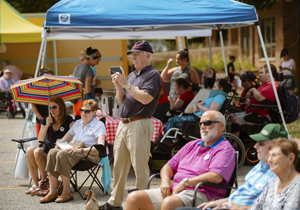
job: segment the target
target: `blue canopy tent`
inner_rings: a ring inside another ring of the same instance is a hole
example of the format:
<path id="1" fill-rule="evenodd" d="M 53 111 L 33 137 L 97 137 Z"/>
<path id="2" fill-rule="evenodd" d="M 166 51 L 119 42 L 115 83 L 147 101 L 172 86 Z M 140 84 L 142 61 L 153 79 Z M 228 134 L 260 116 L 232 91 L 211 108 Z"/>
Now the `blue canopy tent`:
<path id="1" fill-rule="evenodd" d="M 102 0 L 61 0 L 49 9 L 47 13 L 42 35 L 43 39 L 41 46 L 39 58 L 36 70 L 36 75 L 39 67 L 42 53 L 47 38 L 52 39 L 59 39 L 63 36 L 71 37 L 76 36 L 90 38 L 103 37 L 106 39 L 112 39 L 115 37 L 121 37 L 124 39 L 140 34 L 147 35 L 158 32 L 163 33 L 170 33 L 177 37 L 180 30 L 188 36 L 189 31 L 201 30 L 206 29 L 215 29 L 219 31 L 223 53 L 224 65 L 227 73 L 222 32 L 223 29 L 228 29 L 252 25 L 257 27 L 264 54 L 272 82 L 273 89 L 285 129 L 287 129 L 271 71 L 259 24 L 257 15 L 254 7 L 243 3 L 231 0 L 164 0 L 138 1 L 130 0 L 126 1 L 122 0 L 112 0 L 108 1 Z"/>

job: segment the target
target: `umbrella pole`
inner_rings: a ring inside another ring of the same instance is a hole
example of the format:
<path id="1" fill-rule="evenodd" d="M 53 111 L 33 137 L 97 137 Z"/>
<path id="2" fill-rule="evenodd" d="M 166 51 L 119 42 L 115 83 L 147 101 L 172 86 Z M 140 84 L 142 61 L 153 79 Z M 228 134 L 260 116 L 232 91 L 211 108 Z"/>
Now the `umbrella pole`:
<path id="1" fill-rule="evenodd" d="M 222 34 L 222 30 L 219 30 L 220 39 L 222 48 L 222 52 L 223 56 L 224 66 L 226 77 L 228 77 L 228 72 L 227 68 L 226 59 L 224 47 L 223 37 Z"/>
<path id="2" fill-rule="evenodd" d="M 272 85 L 276 100 L 280 115 L 281 115 L 282 121 L 283 124 L 286 131 L 288 135 L 288 138 L 291 139 L 291 137 L 289 135 L 288 131 L 283 114 L 282 109 L 279 98 L 277 93 L 277 89 L 276 89 L 273 76 L 271 70 L 268 58 L 265 47 L 263 39 L 260 28 L 261 27 L 257 24 L 256 26 L 258 31 L 259 37 L 261 42 L 262 48 L 266 62 L 268 69 L 268 70 L 271 80 Z"/>
<path id="3" fill-rule="evenodd" d="M 39 53 L 38 61 L 36 67 L 35 76 L 33 77 L 37 77 L 38 73 L 41 60 L 43 49 L 45 45 L 46 39 L 47 41 L 47 35 L 46 30 L 45 28 L 42 32 L 42 40 Z"/>

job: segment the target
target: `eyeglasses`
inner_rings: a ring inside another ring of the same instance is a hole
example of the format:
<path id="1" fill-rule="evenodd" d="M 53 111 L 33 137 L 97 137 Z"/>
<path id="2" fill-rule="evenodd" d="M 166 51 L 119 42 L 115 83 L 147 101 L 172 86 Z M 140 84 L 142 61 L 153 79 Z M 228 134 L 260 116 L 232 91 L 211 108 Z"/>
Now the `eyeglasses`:
<path id="1" fill-rule="evenodd" d="M 84 114 L 88 114 L 93 110 L 85 110 L 80 108 L 80 111 L 81 113 L 84 112 Z"/>
<path id="2" fill-rule="evenodd" d="M 275 158 L 280 155 L 279 153 L 275 153 L 274 154 L 270 154 L 269 153 L 268 158 Z"/>
<path id="3" fill-rule="evenodd" d="M 54 105 L 55 106 L 50 107 L 52 106 L 49 106 L 49 110 L 54 109 L 54 110 L 58 108 L 58 106 Z"/>
<path id="4" fill-rule="evenodd" d="M 257 144 L 261 147 L 265 145 L 265 143 L 263 142 L 257 141 Z"/>
<path id="5" fill-rule="evenodd" d="M 220 123 L 220 121 L 216 121 L 206 120 L 208 121 L 200 122 L 199 123 L 199 127 L 203 126 L 201 125 L 204 124 L 204 126 L 209 126 L 213 124 L 214 123 Z"/>

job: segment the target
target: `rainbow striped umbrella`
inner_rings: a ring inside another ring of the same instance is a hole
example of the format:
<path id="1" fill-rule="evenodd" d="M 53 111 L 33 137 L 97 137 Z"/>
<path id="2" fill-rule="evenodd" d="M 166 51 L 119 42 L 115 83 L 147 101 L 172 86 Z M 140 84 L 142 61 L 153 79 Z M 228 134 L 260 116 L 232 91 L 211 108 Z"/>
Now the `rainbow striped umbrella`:
<path id="1" fill-rule="evenodd" d="M 57 76 L 45 74 L 44 75 L 36 78 L 18 81 L 10 89 L 12 93 L 13 97 L 16 102 L 22 102 L 38 104 L 44 105 L 48 105 L 48 100 L 50 96 L 60 96 L 64 101 L 81 98 L 83 92 L 82 87 L 82 83 L 75 77 L 61 76 Z"/>

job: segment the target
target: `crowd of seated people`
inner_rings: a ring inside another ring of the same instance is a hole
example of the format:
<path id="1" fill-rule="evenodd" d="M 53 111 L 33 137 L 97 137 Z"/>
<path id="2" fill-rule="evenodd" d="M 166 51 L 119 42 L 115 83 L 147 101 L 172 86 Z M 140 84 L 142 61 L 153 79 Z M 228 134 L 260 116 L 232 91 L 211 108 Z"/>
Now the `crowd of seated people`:
<path id="1" fill-rule="evenodd" d="M 264 101 L 269 101 L 274 103 L 276 99 L 275 98 L 275 94 L 273 89 L 270 75 L 268 71 L 267 65 L 264 65 L 259 72 L 259 77 L 261 84 L 257 89 L 253 87 L 249 89 L 246 95 L 246 98 L 250 99 L 249 105 L 254 104 L 260 104 Z M 264 123 L 271 122 L 270 111 L 271 110 L 259 108 L 249 108 L 247 103 L 245 110 L 245 112 L 235 113 L 232 116 L 233 120 L 232 121 L 233 126 L 232 127 L 232 133 L 239 137 L 242 124 L 243 125 L 256 125 L 259 117 Z M 274 80 L 277 78 L 277 71 L 275 65 L 270 64 Z M 275 80 L 275 86 L 278 91 L 278 85 Z"/>
<path id="2" fill-rule="evenodd" d="M 33 185 L 24 193 L 34 195 L 40 195 L 41 191 L 41 185 L 47 185 L 48 182 L 46 168 L 48 150 L 54 147 L 57 139 L 62 138 L 69 130 L 74 124 L 72 116 L 65 114 L 67 113 L 65 104 L 62 98 L 58 96 L 54 96 L 49 99 L 50 116 L 45 116 L 41 122 L 41 128 L 37 140 L 44 143 L 38 143 L 38 147 L 29 147 L 26 152 L 27 163 L 29 168 L 30 173 L 32 178 Z M 38 171 L 40 172 L 41 181 L 38 184 L 39 180 Z"/>
<path id="3" fill-rule="evenodd" d="M 194 106 L 194 111 L 192 114 L 185 116 L 173 117 L 168 120 L 167 124 L 164 129 L 166 133 L 169 129 L 170 129 L 174 127 L 180 127 L 183 121 L 197 121 L 200 116 L 205 112 L 210 110 L 214 110 L 219 111 L 221 108 L 232 86 L 225 80 L 221 79 L 222 80 L 216 80 L 208 98 Z"/>
<path id="4" fill-rule="evenodd" d="M 232 86 L 225 80 L 216 80 L 211 90 L 209 83 L 215 80 L 215 71 L 210 68 L 203 74 L 208 88 L 204 88 L 199 91 L 200 96 L 196 104 L 193 92 L 189 88 L 190 82 L 180 77 L 174 80 L 174 90 L 179 96 L 175 101 L 170 97 L 170 110 L 192 108 L 192 114 L 186 116 L 174 117 L 169 119 L 165 128 L 165 132 L 174 127 L 179 127 L 183 121 L 195 121 L 200 120 L 200 127 L 201 139 L 189 142 L 176 153 L 161 170 L 162 182 L 160 188 L 133 192 L 128 195 L 126 201 L 126 209 L 178 209 L 185 210 L 214 208 L 225 209 L 300 209 L 300 198 L 296 192 L 300 184 L 299 174 L 295 169 L 296 161 L 299 154 L 297 144 L 292 141 L 287 140 L 287 134 L 284 128 L 278 124 L 270 123 L 263 128 L 260 133 L 249 136 L 256 142 L 257 155 L 260 162 L 245 176 L 245 182 L 227 198 L 223 198 L 226 191 L 204 187 L 200 187 L 197 196 L 197 208 L 192 208 L 194 186 L 200 181 L 228 184 L 234 170 L 234 150 L 228 141 L 224 139 L 223 133 L 226 122 L 224 116 L 219 112 Z M 27 159 L 31 175 L 33 179 L 33 186 L 26 193 L 34 195 L 39 191 L 38 174 L 39 169 L 42 182 L 47 181 L 47 171 L 49 175 L 49 193 L 44 197 L 40 199 L 41 203 L 55 202 L 59 203 L 73 200 L 73 195 L 70 188 L 70 172 L 72 168 L 88 151 L 93 144 L 103 144 L 103 152 L 93 149 L 89 156 L 92 162 L 98 163 L 102 157 L 106 157 L 106 151 L 104 145 L 106 132 L 104 124 L 94 118 L 98 105 L 94 100 L 87 100 L 83 102 L 80 111 L 82 119 L 74 123 L 72 117 L 66 114 L 66 108 L 61 98 L 56 96 L 50 98 L 49 103 L 51 116 L 45 117 L 41 123 L 41 129 L 38 139 L 48 144 L 41 144 L 36 148 L 31 147 L 27 151 Z M 250 104 L 260 104 L 262 100 L 276 101 L 270 78 L 266 64 L 260 69 L 259 76 L 262 85 L 257 88 L 252 84 L 256 76 L 249 70 L 240 76 L 244 90 L 241 94 L 242 98 L 250 98 Z M 253 123 L 245 121 L 245 116 L 254 113 L 269 119 L 269 111 L 257 108 L 249 109 L 246 105 L 244 113 L 234 113 L 233 122 L 239 125 Z M 68 142 L 74 140 L 86 143 L 85 147 L 80 149 L 71 149 L 61 150 L 58 146 L 54 147 L 56 140 L 61 138 Z M 64 183 L 62 194 L 58 196 L 57 189 L 59 175 Z M 272 75 L 276 78 L 276 67 L 271 65 Z M 171 186 L 170 180 L 173 176 L 174 182 Z M 166 91 L 162 89 L 162 95 L 166 95 Z M 275 88 L 279 87 L 275 81 Z M 44 145 L 50 145 L 49 149 Z M 239 132 L 234 133 L 238 136 Z"/>
<path id="5" fill-rule="evenodd" d="M 99 163 L 101 158 L 106 156 L 105 139 L 106 131 L 104 123 L 95 119 L 94 117 L 98 108 L 98 103 L 92 99 L 86 100 L 82 103 L 82 107 L 80 110 L 81 115 L 81 119 L 76 121 L 69 131 L 63 136 L 61 142 L 68 142 L 75 141 L 84 143 L 84 147 L 78 148 L 68 148 L 64 150 L 60 149 L 58 145 L 55 146 L 55 148 L 50 150 L 47 156 L 46 170 L 49 174 L 49 180 L 50 190 L 48 194 L 44 197 L 40 199 L 40 203 L 45 203 L 54 202 L 58 203 L 67 202 L 73 199 L 73 195 L 70 188 L 70 175 L 72 167 L 80 160 L 86 156 L 89 151 L 91 146 L 95 144 L 101 144 L 102 146 L 99 152 L 96 148 L 92 148 L 92 149 L 87 159 L 95 163 Z M 61 176 L 63 183 L 63 187 L 62 194 L 58 195 L 57 191 L 58 181 L 58 176 Z"/>

